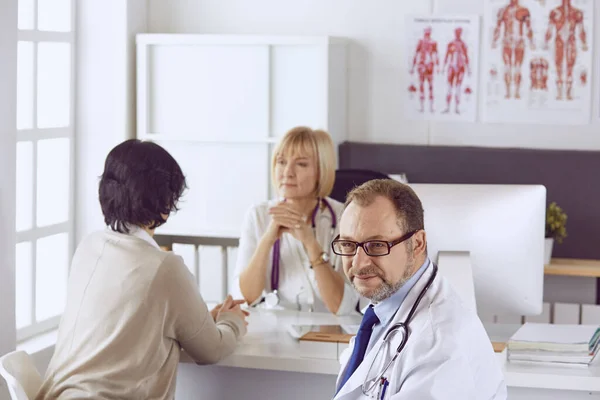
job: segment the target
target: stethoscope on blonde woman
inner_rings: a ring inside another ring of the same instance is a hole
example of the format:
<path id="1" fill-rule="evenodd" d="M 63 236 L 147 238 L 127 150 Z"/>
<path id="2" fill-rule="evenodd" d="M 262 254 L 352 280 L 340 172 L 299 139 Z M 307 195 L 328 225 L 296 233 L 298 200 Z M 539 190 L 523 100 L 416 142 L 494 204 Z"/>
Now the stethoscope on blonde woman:
<path id="1" fill-rule="evenodd" d="M 264 300 L 266 305 L 269 307 L 274 307 L 278 305 L 280 301 L 279 294 L 278 296 L 281 249 L 281 240 L 277 239 L 274 244 L 273 249 L 272 260 L 271 283 L 271 291 L 266 295 Z M 331 217 L 331 236 L 333 237 L 337 224 L 337 220 L 336 215 L 332 207 L 325 198 L 318 198 L 317 203 L 312 213 L 311 219 L 313 232 L 316 234 L 316 216 L 321 204 L 325 205 L 329 210 Z M 323 254 L 321 260 L 324 262 L 329 262 L 330 258 L 329 252 Z"/>

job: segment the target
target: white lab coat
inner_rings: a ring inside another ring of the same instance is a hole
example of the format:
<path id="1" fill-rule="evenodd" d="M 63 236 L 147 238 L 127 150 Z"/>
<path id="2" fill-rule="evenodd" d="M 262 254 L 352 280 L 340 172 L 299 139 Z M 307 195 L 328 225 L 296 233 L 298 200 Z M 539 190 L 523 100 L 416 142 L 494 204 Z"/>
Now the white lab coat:
<path id="1" fill-rule="evenodd" d="M 305 312 L 312 306 L 314 312 L 329 312 L 322 300 L 315 275 L 315 271 L 310 267 L 310 260 L 301 242 L 294 238 L 291 234 L 285 233 L 281 237 L 279 284 L 278 293 L 280 300 L 279 308 L 297 310 L 299 304 Z M 261 239 L 265 233 L 271 221 L 269 209 L 275 205 L 279 200 L 271 200 L 251 207 L 247 213 L 243 224 L 237 256 L 235 279 L 238 283 L 237 294 L 241 294 L 239 287 L 239 276 L 248 265 Z M 317 240 L 323 249 L 331 257 L 330 262 L 339 273 L 343 275 L 341 258 L 331 251 L 331 242 L 339 234 L 339 219 L 343 209 L 343 204 L 331 198 L 326 199 L 333 209 L 337 220 L 336 228 L 332 231 L 332 217 L 328 207 L 320 208 L 315 217 L 315 233 Z M 356 307 L 360 297 L 344 276 L 345 281 L 344 294 L 337 315 L 348 315 L 356 312 Z M 271 290 L 272 256 L 272 248 L 268 258 L 268 265 L 263 296 L 267 295 Z M 260 297 L 253 305 L 259 302 Z"/>
<path id="2" fill-rule="evenodd" d="M 430 288 L 424 296 L 409 326 L 410 335 L 407 343 L 400 355 L 385 374 L 390 382 L 384 399 L 454 400 L 485 399 L 503 400 L 507 398 L 507 391 L 500 365 L 497 360 L 489 338 L 475 312 L 469 310 L 461 301 L 458 295 L 439 272 Z M 372 370 L 368 377 L 375 377 L 383 370 L 383 366 L 393 357 L 400 341 L 400 335 L 396 335 L 389 345 L 382 347 L 383 336 L 388 329 L 384 329 L 379 338 L 370 338 L 376 341 L 357 369 L 333 399 L 338 400 L 365 399 L 370 398 L 364 395 L 361 388 L 371 364 L 375 360 Z M 389 326 L 399 322 L 403 322 L 433 272 L 433 265 L 431 263 L 404 300 L 398 312 L 390 322 Z M 341 355 L 341 369 L 338 384 L 352 353 L 354 341 L 353 337 L 349 346 Z"/>

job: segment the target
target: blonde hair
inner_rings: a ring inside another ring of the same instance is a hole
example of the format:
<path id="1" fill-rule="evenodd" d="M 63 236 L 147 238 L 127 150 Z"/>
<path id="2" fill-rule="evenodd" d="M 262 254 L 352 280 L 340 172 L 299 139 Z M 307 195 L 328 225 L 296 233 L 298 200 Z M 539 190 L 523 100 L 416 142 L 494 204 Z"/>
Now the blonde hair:
<path id="1" fill-rule="evenodd" d="M 335 150 L 333 142 L 330 136 L 326 131 L 320 130 L 314 130 L 308 127 L 298 126 L 287 132 L 282 138 L 274 150 L 272 157 L 271 168 L 272 183 L 277 189 L 275 169 L 277 161 L 277 157 L 283 154 L 299 154 L 313 155 L 317 163 L 318 168 L 315 195 L 322 198 L 328 196 L 331 192 L 333 188 L 335 178 L 336 158 Z"/>

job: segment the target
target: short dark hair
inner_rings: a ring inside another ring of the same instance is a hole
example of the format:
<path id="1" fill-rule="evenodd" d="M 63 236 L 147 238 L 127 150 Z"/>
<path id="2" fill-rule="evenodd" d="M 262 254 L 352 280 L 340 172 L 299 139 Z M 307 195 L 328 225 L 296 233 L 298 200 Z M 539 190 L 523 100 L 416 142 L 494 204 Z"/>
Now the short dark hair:
<path id="1" fill-rule="evenodd" d="M 422 203 L 411 187 L 392 179 L 375 179 L 366 182 L 359 186 L 352 189 L 348 194 L 346 198 L 345 207 L 354 202 L 363 207 L 371 204 L 377 196 L 382 196 L 388 199 L 393 203 L 400 226 L 407 233 L 413 231 L 424 229 L 424 212 Z"/>
<path id="2" fill-rule="evenodd" d="M 106 159 L 104 170 L 99 182 L 99 199 L 105 223 L 115 231 L 123 233 L 130 233 L 129 227 L 134 226 L 146 227 L 153 229 L 165 223 L 161 214 L 168 214 L 178 209 L 177 204 L 187 186 L 184 174 L 175 159 L 162 147 L 154 143 L 131 139 L 123 142 L 111 150 Z"/>

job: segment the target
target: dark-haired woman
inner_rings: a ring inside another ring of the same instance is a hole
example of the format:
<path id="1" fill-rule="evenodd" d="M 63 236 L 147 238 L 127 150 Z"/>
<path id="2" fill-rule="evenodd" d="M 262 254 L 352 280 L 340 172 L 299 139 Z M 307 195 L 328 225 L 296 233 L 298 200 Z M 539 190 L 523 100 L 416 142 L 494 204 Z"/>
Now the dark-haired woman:
<path id="1" fill-rule="evenodd" d="M 180 256 L 161 250 L 152 237 L 155 228 L 165 223 L 186 187 L 185 178 L 178 164 L 167 151 L 154 143 L 128 140 L 115 147 L 108 155 L 99 187 L 99 198 L 107 229 L 87 236 L 79 245 L 73 259 L 68 286 L 67 305 L 61 320 L 54 354 L 37 399 L 82 398 L 107 399 L 173 399 L 176 373 L 181 348 L 199 363 L 214 363 L 233 352 L 239 339 L 246 331 L 245 312 L 240 309 L 240 302 L 228 298 L 223 304 L 209 312 L 198 291 L 197 286 Z"/>

